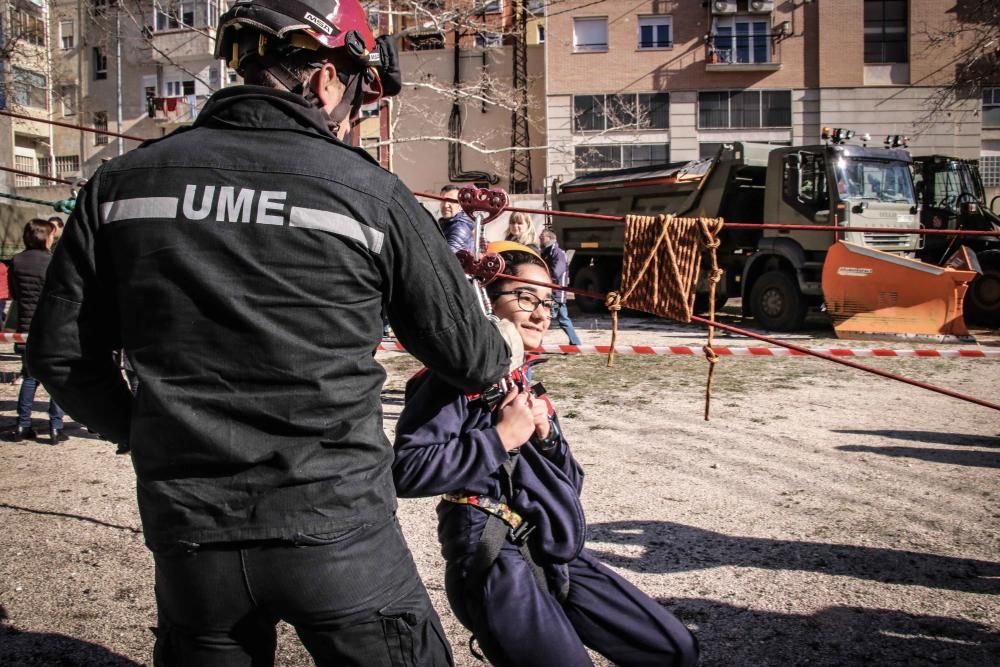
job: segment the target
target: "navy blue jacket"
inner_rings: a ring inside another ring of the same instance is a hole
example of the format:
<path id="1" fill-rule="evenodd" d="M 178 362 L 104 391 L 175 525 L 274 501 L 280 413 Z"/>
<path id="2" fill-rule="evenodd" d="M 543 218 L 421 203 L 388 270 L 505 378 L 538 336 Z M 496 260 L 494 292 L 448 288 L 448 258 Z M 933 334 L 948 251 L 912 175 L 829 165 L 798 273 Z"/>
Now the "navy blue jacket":
<path id="1" fill-rule="evenodd" d="M 475 222 L 464 211 L 460 211 L 450 218 L 450 222 L 446 229 L 446 238 L 449 246 L 453 252 L 457 252 L 461 250 L 474 251 L 474 236 Z"/>
<path id="2" fill-rule="evenodd" d="M 569 285 L 569 270 L 566 253 L 561 249 L 555 240 L 551 246 L 541 248 L 541 253 L 542 257 L 549 266 L 550 275 L 554 283 L 564 287 Z M 555 290 L 553 298 L 560 303 L 565 303 L 567 299 L 567 293 L 562 290 Z"/>
<path id="3" fill-rule="evenodd" d="M 420 497 L 450 492 L 501 497 L 502 466 L 510 457 L 503 447 L 496 429 L 494 413 L 487 411 L 480 401 L 471 401 L 432 372 L 414 378 L 407 389 L 407 402 L 397 425 L 393 473 L 398 495 L 402 497 Z M 533 551 L 546 564 L 564 563 L 576 557 L 584 546 L 586 529 L 583 510 L 579 498 L 584 474 L 562 437 L 554 449 L 543 452 L 528 443 L 521 447 L 511 480 L 514 492 L 508 504 L 536 527 L 531 536 Z M 443 501 L 438 505 L 439 533 L 443 556 L 450 561 L 472 556 L 488 516 L 474 507 Z"/>

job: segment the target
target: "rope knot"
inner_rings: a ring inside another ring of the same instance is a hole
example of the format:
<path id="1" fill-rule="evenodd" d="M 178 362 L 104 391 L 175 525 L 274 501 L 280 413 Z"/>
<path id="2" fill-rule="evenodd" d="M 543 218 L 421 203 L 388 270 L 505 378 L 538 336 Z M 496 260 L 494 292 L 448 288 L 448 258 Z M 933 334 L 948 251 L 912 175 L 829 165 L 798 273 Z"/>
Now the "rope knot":
<path id="1" fill-rule="evenodd" d="M 621 295 L 617 292 L 612 291 L 608 293 L 607 292 L 605 306 L 610 311 L 619 311 L 623 308 L 621 304 L 622 300 Z"/>
<path id="2" fill-rule="evenodd" d="M 704 345 L 702 349 L 708 362 L 711 364 L 717 363 L 719 359 L 718 355 L 710 345 Z"/>
<path id="3" fill-rule="evenodd" d="M 715 268 L 710 271 L 707 278 L 709 282 L 714 283 L 719 283 L 724 273 L 723 269 Z"/>

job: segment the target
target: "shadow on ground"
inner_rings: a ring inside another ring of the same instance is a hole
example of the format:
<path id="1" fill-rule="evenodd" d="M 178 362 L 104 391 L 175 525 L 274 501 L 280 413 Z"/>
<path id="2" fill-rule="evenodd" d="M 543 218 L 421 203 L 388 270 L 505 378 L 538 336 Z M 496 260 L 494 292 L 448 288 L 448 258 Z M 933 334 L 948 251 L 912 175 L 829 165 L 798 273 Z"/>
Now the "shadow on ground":
<path id="1" fill-rule="evenodd" d="M 591 525 L 588 548 L 610 565 L 642 572 L 680 572 L 724 566 L 750 567 L 774 570 L 808 571 L 840 576 L 846 576 L 892 584 L 917 586 L 985 594 L 1000 594 L 1000 562 L 948 557 L 902 550 L 813 542 L 732 536 L 671 522 L 619 521 Z M 600 543 L 644 546 L 641 555 L 634 557 L 624 556 L 602 548 Z"/>
<path id="2" fill-rule="evenodd" d="M 914 447 L 883 447 L 859 445 L 843 445 L 836 448 L 841 451 L 861 453 L 868 453 L 897 458 L 911 458 L 936 463 L 973 467 L 1000 468 L 1000 452 L 973 450 L 941 449 Z"/>
<path id="3" fill-rule="evenodd" d="M 26 667 L 30 666 L 47 667 L 51 666 L 70 667 L 138 667 L 142 664 L 135 662 L 102 646 L 61 634 L 22 631 L 7 623 L 7 611 L 0 605 L 0 665 L 5 665 Z"/>
<path id="4" fill-rule="evenodd" d="M 698 667 L 771 666 L 776 667 L 866 665 L 892 666 L 961 665 L 968 667 L 994 667 L 1000 650 L 1000 636 L 988 627 L 971 621 L 946 617 L 914 615 L 895 610 L 842 606 L 827 607 L 812 614 L 789 614 L 744 608 L 706 599 L 679 598 L 660 601 L 696 633 L 701 645 L 703 655 Z"/>
<path id="5" fill-rule="evenodd" d="M 883 430 L 835 430 L 831 432 L 852 435 L 869 435 L 887 438 L 932 444 L 938 444 L 1000 448 L 1000 437 L 945 432 L 927 431 Z"/>

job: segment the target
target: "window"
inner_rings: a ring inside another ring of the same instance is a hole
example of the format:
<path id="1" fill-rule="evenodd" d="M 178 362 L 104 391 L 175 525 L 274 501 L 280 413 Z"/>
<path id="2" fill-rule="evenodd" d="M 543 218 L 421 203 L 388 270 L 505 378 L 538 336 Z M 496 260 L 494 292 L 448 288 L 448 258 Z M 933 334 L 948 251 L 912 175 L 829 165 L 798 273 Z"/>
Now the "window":
<path id="1" fill-rule="evenodd" d="M 608 33 L 607 18 L 601 18 L 574 18 L 574 29 L 573 40 L 575 52 L 608 51 Z"/>
<path id="2" fill-rule="evenodd" d="M 78 155 L 72 155 L 68 156 L 56 156 L 55 161 L 56 177 L 62 177 L 71 173 L 78 173 L 80 170 L 80 159 Z"/>
<path id="3" fill-rule="evenodd" d="M 791 91 L 769 91 L 745 90 L 743 91 L 717 91 L 699 93 L 699 128 L 742 128 L 791 127 Z"/>
<path id="4" fill-rule="evenodd" d="M 11 98 L 18 105 L 43 109 L 48 109 L 47 80 L 43 74 L 14 66 L 12 70 Z"/>
<path id="5" fill-rule="evenodd" d="M 982 127 L 1000 127 L 1000 87 L 988 87 L 983 89 L 983 99 L 982 122 Z"/>
<path id="6" fill-rule="evenodd" d="M 536 25 L 537 29 L 537 40 L 539 44 L 545 44 L 545 26 L 540 23 Z"/>
<path id="7" fill-rule="evenodd" d="M 34 172 L 36 165 L 36 158 L 33 156 L 19 155 L 15 155 L 14 159 L 15 163 L 15 168 L 22 171 Z M 17 174 L 15 177 L 15 183 L 16 187 L 28 187 L 40 185 L 38 177 L 28 176 Z"/>
<path id="8" fill-rule="evenodd" d="M 37 173 L 43 176 L 51 176 L 51 162 L 47 156 L 39 156 L 36 158 L 37 168 Z M 46 184 L 49 182 L 46 181 L 40 184 Z"/>
<path id="9" fill-rule="evenodd" d="M 905 0 L 864 0 L 864 63 L 908 63 L 907 51 L 907 9 Z"/>
<path id="10" fill-rule="evenodd" d="M 58 88 L 59 101 L 61 106 L 63 116 L 70 116 L 75 115 L 77 100 L 76 101 L 77 91 L 76 86 L 72 85 L 63 85 Z"/>
<path id="11" fill-rule="evenodd" d="M 185 81 L 166 81 L 166 97 L 178 97 L 191 95 L 195 95 L 195 83 L 192 79 Z"/>
<path id="12" fill-rule="evenodd" d="M 39 11 L 32 7 L 23 6 L 17 2 L 8 3 L 11 36 L 18 42 L 42 46 L 46 45 L 46 28 L 44 19 L 34 12 Z"/>
<path id="13" fill-rule="evenodd" d="M 1000 186 L 1000 155 L 980 156 L 979 166 L 982 183 L 984 187 L 996 187 Z"/>
<path id="14" fill-rule="evenodd" d="M 155 17 L 154 28 L 157 31 L 173 30 L 191 27 L 195 26 L 195 11 L 196 3 L 192 0 L 158 0 L 154 5 L 154 13 Z M 198 9 L 206 13 L 199 12 L 199 19 L 207 20 L 210 11 L 204 1 L 198 3 Z"/>
<path id="15" fill-rule="evenodd" d="M 107 59 L 107 55 L 98 47 L 93 47 L 93 56 L 94 78 L 96 80 L 107 80 L 107 68 L 108 64 Z"/>
<path id="16" fill-rule="evenodd" d="M 659 49 L 672 47 L 672 18 L 668 16 L 639 16 L 638 21 L 638 49 Z"/>
<path id="17" fill-rule="evenodd" d="M 669 127 L 669 93 L 630 93 L 618 95 L 581 95 L 573 97 L 574 111 L 574 132 L 600 131 L 630 129 L 665 129 Z"/>
<path id="18" fill-rule="evenodd" d="M 108 117 L 106 111 L 98 111 L 93 113 L 93 129 L 101 131 L 108 131 Z M 109 143 L 109 136 L 104 134 L 95 134 L 94 137 L 95 137 L 94 141 L 95 145 L 105 145 Z"/>
<path id="19" fill-rule="evenodd" d="M 60 34 L 61 48 L 64 50 L 68 50 L 74 48 L 75 38 L 74 21 L 60 21 Z"/>
<path id="20" fill-rule="evenodd" d="M 493 32 L 476 32 L 475 39 L 476 47 L 481 48 L 495 48 L 503 45 L 503 39 L 501 34 Z"/>
<path id="21" fill-rule="evenodd" d="M 712 39 L 712 52 L 718 63 L 732 64 L 771 63 L 770 32 L 770 21 L 759 17 L 729 16 L 715 18 Z"/>
<path id="22" fill-rule="evenodd" d="M 416 51 L 444 49 L 444 38 L 443 34 L 437 33 L 426 33 L 422 34 L 416 34 L 405 36 L 410 48 L 408 49 Z"/>
<path id="23" fill-rule="evenodd" d="M 606 145 L 581 145 L 575 146 L 575 168 L 578 175 L 596 171 L 657 165 L 669 162 L 669 144 L 608 144 Z"/>
<path id="24" fill-rule="evenodd" d="M 502 13 L 503 5 L 501 0 L 488 0 L 483 3 L 481 11 L 484 13 Z"/>

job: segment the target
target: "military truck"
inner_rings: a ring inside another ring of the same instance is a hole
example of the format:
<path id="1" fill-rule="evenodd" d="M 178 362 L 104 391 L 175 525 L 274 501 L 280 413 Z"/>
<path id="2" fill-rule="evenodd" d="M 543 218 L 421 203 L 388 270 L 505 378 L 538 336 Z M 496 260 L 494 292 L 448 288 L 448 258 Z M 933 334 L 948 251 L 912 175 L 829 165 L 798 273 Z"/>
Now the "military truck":
<path id="1" fill-rule="evenodd" d="M 988 207 L 976 160 L 968 160 L 942 155 L 914 156 L 913 169 L 915 189 L 920 207 L 920 220 L 922 225 L 930 229 L 949 229 L 998 232 L 996 236 L 959 237 L 929 236 L 919 256 L 924 261 L 940 265 L 962 244 L 975 251 L 981 273 L 971 283 L 964 299 L 964 316 L 967 321 L 995 328 L 1000 326 L 1000 217 Z"/>
<path id="2" fill-rule="evenodd" d="M 793 147 L 741 142 L 724 145 L 715 157 L 703 160 L 589 174 L 553 186 L 552 201 L 556 210 L 615 215 L 671 213 L 680 216 L 722 217 L 728 222 L 837 225 L 844 231 L 820 231 L 723 229 L 718 257 L 726 276 L 716 292 L 718 305 L 731 296 L 741 296 L 744 314 L 753 316 L 761 327 L 782 332 L 800 329 L 809 308 L 822 305 L 821 274 L 827 250 L 837 239 L 912 258 L 921 248 L 922 237 L 903 233 L 850 231 L 852 227 L 917 228 L 919 223 L 908 152 L 898 148 L 878 148 L 846 143 L 847 133 L 841 130 L 824 131 L 831 141 L 820 145 Z M 563 249 L 574 252 L 570 268 L 573 287 L 602 292 L 615 288 L 620 280 L 625 226 L 620 223 L 555 216 L 553 225 Z M 580 308 L 593 311 L 600 306 L 593 300 L 578 298 Z M 707 302 L 707 282 L 701 281 L 697 307 Z"/>

